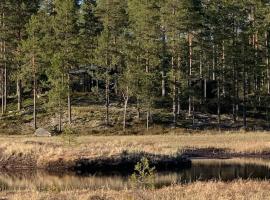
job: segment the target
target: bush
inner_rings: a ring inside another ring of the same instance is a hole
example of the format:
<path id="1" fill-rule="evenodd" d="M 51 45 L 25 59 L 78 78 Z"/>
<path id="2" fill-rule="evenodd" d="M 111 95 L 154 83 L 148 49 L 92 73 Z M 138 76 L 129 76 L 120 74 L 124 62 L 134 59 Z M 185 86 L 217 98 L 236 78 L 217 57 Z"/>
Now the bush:
<path id="1" fill-rule="evenodd" d="M 154 187 L 155 169 L 155 167 L 151 167 L 147 158 L 144 157 L 135 165 L 134 172 L 130 177 L 130 181 L 133 187 L 140 189 L 144 189 L 149 188 L 153 189 Z"/>

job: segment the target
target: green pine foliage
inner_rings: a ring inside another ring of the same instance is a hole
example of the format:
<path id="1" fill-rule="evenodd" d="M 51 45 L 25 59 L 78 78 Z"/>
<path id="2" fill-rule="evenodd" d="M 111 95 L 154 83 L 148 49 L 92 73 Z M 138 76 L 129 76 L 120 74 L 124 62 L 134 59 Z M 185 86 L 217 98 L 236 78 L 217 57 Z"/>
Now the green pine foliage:
<path id="1" fill-rule="evenodd" d="M 91 80 L 89 94 L 100 98 L 100 103 L 105 104 L 104 120 L 107 126 L 111 125 L 111 105 L 116 102 L 123 107 L 124 113 L 123 127 L 125 130 L 128 108 L 131 103 L 138 108 L 138 113 L 142 112 L 148 128 L 156 108 L 171 113 L 170 121 L 174 126 L 183 125 L 180 120 L 192 120 L 192 124 L 195 125 L 196 112 L 217 115 L 219 127 L 221 123 L 220 113 L 231 114 L 233 122 L 243 119 L 243 126 L 247 128 L 246 119 L 260 113 L 266 120 L 270 90 L 270 70 L 269 49 L 270 27 L 270 9 L 269 2 L 264 0 L 213 0 L 209 1 L 199 0 L 101 0 L 97 1 L 91 0 L 78 1 L 72 0 L 5 0 L 0 2 L 0 94 L 2 113 L 6 113 L 9 96 L 18 97 L 18 111 L 22 107 L 21 102 L 23 98 L 28 98 L 35 94 L 41 93 L 48 97 L 46 110 L 59 115 L 59 129 L 61 129 L 65 114 L 68 113 L 70 123 L 72 123 L 72 103 L 79 101 L 74 93 L 74 82 L 78 76 L 74 77 L 71 72 L 77 72 L 81 69 L 90 76 Z"/>

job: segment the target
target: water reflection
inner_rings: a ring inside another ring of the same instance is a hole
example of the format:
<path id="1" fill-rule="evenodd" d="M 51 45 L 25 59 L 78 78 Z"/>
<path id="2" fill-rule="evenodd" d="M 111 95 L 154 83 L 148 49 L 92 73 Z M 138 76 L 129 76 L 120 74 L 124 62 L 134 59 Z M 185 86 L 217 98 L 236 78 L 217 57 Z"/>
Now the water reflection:
<path id="1" fill-rule="evenodd" d="M 158 187 L 168 186 L 172 184 L 180 184 L 192 182 L 200 180 L 201 181 L 215 180 L 230 181 L 241 178 L 242 179 L 270 180 L 270 161 L 266 160 L 258 160 L 254 159 L 250 160 L 237 159 L 225 160 L 203 160 L 197 159 L 192 161 L 192 168 L 177 172 L 169 172 L 157 174 L 155 181 L 155 186 Z M 109 188 L 115 190 L 122 190 L 130 187 L 128 176 L 113 175 L 109 176 L 94 175 L 84 176 L 76 176 L 76 174 L 50 174 L 39 171 L 32 171 L 30 172 L 14 172 L 10 173 L 4 172 L 0 172 L 0 190 L 31 190 L 48 191 L 55 190 L 60 191 L 74 189 L 89 189 L 94 190 L 104 188 Z"/>

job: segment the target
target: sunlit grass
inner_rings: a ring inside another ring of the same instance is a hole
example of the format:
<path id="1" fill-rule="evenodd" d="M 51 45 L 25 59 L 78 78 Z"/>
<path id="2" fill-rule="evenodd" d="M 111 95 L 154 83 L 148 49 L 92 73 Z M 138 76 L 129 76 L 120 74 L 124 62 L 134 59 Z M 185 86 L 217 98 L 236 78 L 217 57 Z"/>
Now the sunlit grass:
<path id="1" fill-rule="evenodd" d="M 10 192 L 4 192 L 0 194 L 2 198 L 3 197 L 14 200 L 23 200 L 27 199 L 34 200 L 41 199 L 45 200 L 54 199 L 77 200 L 75 199 L 86 200 L 92 199 L 117 200 L 136 200 L 140 199 L 159 200 L 178 200 L 182 199 L 189 200 L 224 200 L 233 199 L 240 200 L 244 199 L 255 200 L 265 200 L 269 199 L 270 195 L 270 186 L 269 182 L 265 181 L 257 182 L 259 181 L 245 181 L 239 180 L 237 181 L 228 183 L 222 182 L 197 182 L 187 185 L 172 186 L 156 190 L 126 190 L 118 191 L 107 189 L 102 189 L 94 191 L 90 190 L 74 190 L 64 191 L 58 192 L 52 189 L 51 191 L 39 191 L 35 190 Z"/>

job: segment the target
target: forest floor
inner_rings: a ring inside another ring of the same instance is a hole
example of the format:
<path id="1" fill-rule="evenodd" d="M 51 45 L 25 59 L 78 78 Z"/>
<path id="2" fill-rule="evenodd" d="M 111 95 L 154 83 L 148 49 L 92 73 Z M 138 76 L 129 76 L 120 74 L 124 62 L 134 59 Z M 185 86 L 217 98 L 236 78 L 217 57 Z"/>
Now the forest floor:
<path id="1" fill-rule="evenodd" d="M 144 109 L 140 109 L 140 118 L 138 118 L 136 103 L 132 102 L 128 105 L 126 120 L 126 129 L 124 132 L 122 127 L 123 121 L 123 106 L 120 101 L 112 98 L 109 110 L 109 126 L 105 126 L 105 117 L 106 109 L 102 101 L 96 97 L 86 93 L 79 93 L 74 95 L 72 103 L 72 127 L 79 135 L 145 135 L 166 134 L 171 132 L 173 125 L 173 117 L 171 107 L 171 102 L 157 102 L 151 111 L 150 126 L 150 130 L 146 131 L 146 113 Z M 31 98 L 24 99 L 23 104 L 23 108 L 20 112 L 16 111 L 17 107 L 16 98 L 14 97 L 9 100 L 6 114 L 0 117 L 0 134 L 11 135 L 30 135 L 34 133 L 33 124 L 33 107 Z M 189 130 L 193 132 L 205 130 L 218 130 L 219 128 L 223 131 L 234 131 L 242 129 L 243 125 L 240 112 L 237 122 L 232 122 L 232 116 L 228 114 L 222 114 L 220 127 L 218 124 L 218 115 L 195 111 L 194 117 L 188 116 L 186 111 L 182 111 L 179 115 L 177 121 L 177 127 L 180 129 Z M 58 110 L 54 110 L 47 105 L 47 95 L 43 95 L 38 101 L 37 106 L 37 126 L 44 128 L 52 132 L 56 132 L 58 125 Z M 266 113 L 253 110 L 248 112 L 247 125 L 247 130 L 251 131 L 270 130 L 270 120 L 268 123 Z M 64 108 L 62 121 L 64 128 L 68 123 L 68 118 L 67 109 Z"/>

